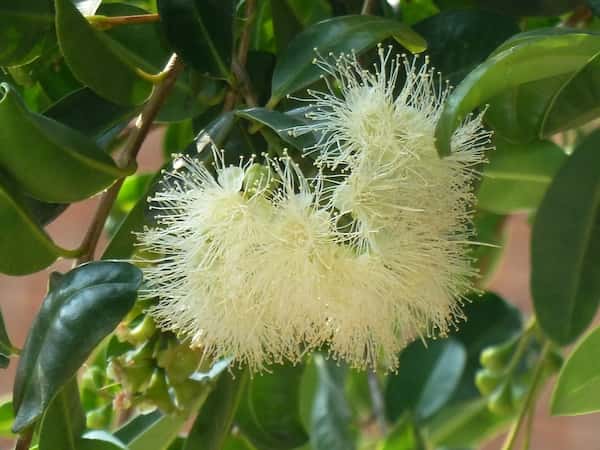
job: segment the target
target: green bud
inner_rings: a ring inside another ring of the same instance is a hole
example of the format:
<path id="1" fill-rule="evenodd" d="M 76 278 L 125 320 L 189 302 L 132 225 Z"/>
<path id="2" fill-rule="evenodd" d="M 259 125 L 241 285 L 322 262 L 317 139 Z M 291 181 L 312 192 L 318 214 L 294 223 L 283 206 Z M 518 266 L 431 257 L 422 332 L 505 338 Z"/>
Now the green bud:
<path id="1" fill-rule="evenodd" d="M 276 187 L 276 183 L 275 176 L 267 166 L 256 163 L 250 166 L 245 172 L 244 181 L 244 189 L 247 193 L 252 194 L 263 191 L 270 191 Z"/>
<path id="2" fill-rule="evenodd" d="M 173 383 L 180 383 L 187 379 L 197 369 L 201 359 L 201 351 L 197 349 L 192 349 L 187 346 L 171 339 L 168 344 L 167 348 L 159 351 L 157 357 L 157 365 L 165 369 L 169 379 Z"/>
<path id="3" fill-rule="evenodd" d="M 207 384 L 191 380 L 186 380 L 180 383 L 172 384 L 172 391 L 174 395 L 175 405 L 178 410 L 182 412 L 188 411 L 193 405 L 195 401 L 205 390 L 210 388 Z"/>
<path id="4" fill-rule="evenodd" d="M 105 429 L 109 427 L 112 420 L 112 406 L 110 403 L 101 407 L 88 412 L 86 415 L 86 424 L 87 428 L 94 429 Z"/>
<path id="5" fill-rule="evenodd" d="M 512 415 L 515 411 L 515 405 L 511 386 L 510 382 L 506 381 L 497 388 L 490 396 L 488 402 L 488 407 L 491 412 L 497 415 L 501 416 Z"/>
<path id="6" fill-rule="evenodd" d="M 493 371 L 502 371 L 510 363 L 513 354 L 519 341 L 520 337 L 516 337 L 502 344 L 489 347 L 483 350 L 480 356 L 481 365 L 486 368 Z"/>
<path id="7" fill-rule="evenodd" d="M 475 384 L 483 396 L 488 395 L 495 391 L 498 386 L 503 382 L 505 377 L 504 374 L 499 373 L 491 371 L 488 369 L 481 369 L 477 371 L 475 378 Z"/>
<path id="8" fill-rule="evenodd" d="M 174 405 L 173 400 L 170 395 L 164 372 L 162 369 L 155 369 L 151 377 L 147 387 L 144 393 L 144 400 L 152 403 L 162 411 L 166 413 L 170 413 L 174 412 Z"/>

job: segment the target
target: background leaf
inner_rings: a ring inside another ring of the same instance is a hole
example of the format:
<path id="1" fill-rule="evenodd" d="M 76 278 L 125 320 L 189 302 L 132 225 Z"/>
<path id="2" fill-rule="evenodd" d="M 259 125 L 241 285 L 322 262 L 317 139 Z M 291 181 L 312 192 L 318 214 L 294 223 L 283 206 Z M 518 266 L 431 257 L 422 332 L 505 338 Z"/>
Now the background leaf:
<path id="1" fill-rule="evenodd" d="M 483 172 L 483 178 L 478 190 L 478 207 L 499 214 L 506 214 L 522 210 L 536 210 L 545 192 L 553 177 L 567 157 L 564 151 L 557 145 L 549 141 L 535 141 L 525 144 L 513 144 L 496 137 L 495 142 L 496 148 L 488 153 L 489 164 L 485 165 Z"/>
<path id="2" fill-rule="evenodd" d="M 14 431 L 20 431 L 37 421 L 56 393 L 74 374 L 97 344 L 113 329 L 132 306 L 141 280 L 141 272 L 136 267 L 124 262 L 113 262 L 103 261 L 83 265 L 63 275 L 53 274 L 47 295 L 30 331 L 19 361 L 13 394 L 13 404 L 17 413 L 14 425 Z"/>
<path id="3" fill-rule="evenodd" d="M 0 119 L 4 125 L 0 129 L 0 166 L 13 177 L 25 191 L 40 200 L 48 202 L 69 202 L 86 198 L 108 186 L 117 178 L 126 175 L 129 171 L 117 168 L 112 159 L 91 141 L 80 133 L 44 116 L 28 111 L 13 88 L 6 84 L 0 84 Z"/>
<path id="4" fill-rule="evenodd" d="M 428 342 L 426 348 L 421 341 L 415 341 L 400 354 L 399 370 L 397 374 L 391 374 L 388 378 L 385 392 L 387 415 L 390 420 L 394 421 L 405 413 L 411 413 L 418 420 L 424 419 L 434 414 L 451 397 L 459 382 L 465 366 L 466 358 L 466 352 L 464 346 L 454 338 Z"/>
<path id="5" fill-rule="evenodd" d="M 423 51 L 426 47 L 426 42 L 417 34 L 405 25 L 397 21 L 374 16 L 346 16 L 329 19 L 310 26 L 294 38 L 284 53 L 278 58 L 272 81 L 272 102 L 276 102 L 287 94 L 294 92 L 318 80 L 322 71 L 312 63 L 316 55 L 313 49 L 317 48 L 320 54 L 325 56 L 330 52 L 337 53 L 355 51 L 359 53 L 384 39 L 392 36 L 408 49 L 415 52 Z"/>
<path id="6" fill-rule="evenodd" d="M 141 414 L 133 418 L 132 420 L 116 431 L 115 436 L 127 445 L 127 450 L 146 450 L 150 448 L 158 450 L 166 450 L 178 435 L 180 430 L 186 422 L 187 417 L 183 415 L 164 415 L 158 410 L 149 414 Z"/>
<path id="7" fill-rule="evenodd" d="M 0 369 L 8 367 L 9 361 L 10 356 L 14 354 L 15 350 L 9 338 L 5 325 L 1 309 L 0 310 Z"/>
<path id="8" fill-rule="evenodd" d="M 560 373 L 552 395 L 551 410 L 553 415 L 577 415 L 600 411 L 600 360 L 597 355 L 600 347 L 600 328 L 596 328 L 580 341 L 567 360 Z"/>
<path id="9" fill-rule="evenodd" d="M 78 443 L 79 439 L 85 428 L 85 416 L 80 402 L 79 393 L 76 381 L 73 379 L 65 384 L 64 386 L 54 397 L 50 403 L 41 421 L 39 432 L 39 450 L 80 450 Z"/>
<path id="10" fill-rule="evenodd" d="M 139 104 L 146 100 L 152 90 L 152 84 L 148 81 L 141 78 L 136 71 L 136 67 L 127 62 L 115 49 L 115 43 L 104 33 L 93 28 L 69 0 L 55 0 L 56 12 L 56 25 L 58 40 L 63 54 L 67 63 L 75 76 L 99 95 L 115 103 L 124 105 Z"/>
<path id="11" fill-rule="evenodd" d="M 581 142 L 556 175 L 540 206 L 534 223 L 531 247 L 531 287 L 535 309 L 539 324 L 552 340 L 563 345 L 573 342 L 592 321 L 600 299 L 600 262 L 597 257 L 600 252 L 600 173 L 597 169 L 600 165 L 600 130 L 596 130 Z"/>
<path id="12" fill-rule="evenodd" d="M 14 420 L 14 416 L 13 409 L 11 401 L 0 401 L 0 437 L 9 438 L 14 438 L 14 434 L 11 432 L 12 424 Z"/>

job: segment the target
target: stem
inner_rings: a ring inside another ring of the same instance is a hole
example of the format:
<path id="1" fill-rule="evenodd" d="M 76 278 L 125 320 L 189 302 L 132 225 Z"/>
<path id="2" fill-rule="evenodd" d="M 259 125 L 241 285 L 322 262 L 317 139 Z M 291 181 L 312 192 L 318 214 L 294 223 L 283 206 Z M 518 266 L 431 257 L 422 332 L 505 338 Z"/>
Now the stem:
<path id="1" fill-rule="evenodd" d="M 122 168 L 133 164 L 158 112 L 166 99 L 183 67 L 182 63 L 174 53 L 169 60 L 164 70 L 165 75 L 162 81 L 156 85 L 150 97 L 136 121 L 134 129 L 130 134 L 124 148 L 116 159 L 116 165 Z M 81 246 L 84 251 L 75 264 L 79 265 L 93 259 L 94 253 L 104 225 L 125 178 L 120 178 L 104 193 L 94 217 Z"/>
<path id="2" fill-rule="evenodd" d="M 234 54 L 231 65 L 231 71 L 235 78 L 235 82 L 226 95 L 224 103 L 224 111 L 231 111 L 234 107 L 237 101 L 238 95 L 238 88 L 248 106 L 257 106 L 258 102 L 251 85 L 250 79 L 245 68 L 247 61 L 252 31 L 252 26 L 256 13 L 256 0 L 246 0 L 245 21 L 241 31 L 237 54 Z"/>
<path id="3" fill-rule="evenodd" d="M 516 441 L 516 439 L 528 413 L 532 407 L 535 399 L 539 382 L 540 382 L 544 367 L 544 364 L 551 345 L 549 341 L 546 341 L 543 346 L 539 359 L 536 366 L 531 384 L 526 397 L 519 413 L 516 421 L 513 425 L 508 435 L 502 448 L 502 450 L 512 450 Z"/>
<path id="4" fill-rule="evenodd" d="M 375 9 L 377 2 L 377 0 L 364 0 L 363 7 L 362 5 L 361 15 L 372 15 Z"/>
<path id="5" fill-rule="evenodd" d="M 99 29 L 104 30 L 117 26 L 125 25 L 138 24 L 155 23 L 160 21 L 160 17 L 159 14 L 143 14 L 139 15 L 117 16 L 113 17 L 100 15 L 95 15 L 86 17 L 89 23 Z"/>
<path id="6" fill-rule="evenodd" d="M 15 450 L 29 450 L 33 435 L 33 430 L 34 429 L 30 428 L 20 435 L 17 441 L 16 445 Z"/>
<path id="7" fill-rule="evenodd" d="M 370 394 L 373 407 L 373 411 L 380 430 L 381 435 L 384 436 L 387 434 L 387 423 L 385 415 L 385 406 L 384 399 L 376 373 L 372 370 L 367 370 L 367 377 Z"/>

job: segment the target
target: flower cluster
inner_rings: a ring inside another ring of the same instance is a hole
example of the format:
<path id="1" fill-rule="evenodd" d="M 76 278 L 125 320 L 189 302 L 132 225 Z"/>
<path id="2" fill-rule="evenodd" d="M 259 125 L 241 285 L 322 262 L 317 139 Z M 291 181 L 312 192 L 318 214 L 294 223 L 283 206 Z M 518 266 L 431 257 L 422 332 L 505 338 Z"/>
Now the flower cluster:
<path id="1" fill-rule="evenodd" d="M 469 257 L 473 198 L 472 185 L 489 143 L 489 134 L 481 128 L 481 116 L 471 117 L 453 134 L 451 156 L 439 159 L 434 144 L 434 132 L 448 88 L 425 60 L 422 64 L 379 48 L 380 62 L 372 72 L 362 68 L 354 54 L 319 58 L 316 62 L 327 75 L 328 92 L 309 91 L 311 107 L 306 125 L 290 131 L 296 134 L 311 132 L 320 137 L 306 153 L 314 153 L 317 176 L 309 181 L 291 158 L 267 159 L 263 167 L 251 161 L 226 167 L 221 153 L 215 151 L 214 171 L 191 158 L 179 159 L 181 169 L 172 172 L 150 203 L 159 210 L 159 225 L 140 234 L 143 249 L 161 255 L 144 269 L 150 292 L 161 300 L 151 312 L 161 326 L 174 331 L 214 357 L 229 356 L 256 371 L 273 362 L 297 361 L 308 351 L 325 345 L 333 356 L 354 366 L 393 369 L 397 364 L 397 354 L 414 336 L 443 335 L 461 314 L 460 303 L 476 275 Z"/>

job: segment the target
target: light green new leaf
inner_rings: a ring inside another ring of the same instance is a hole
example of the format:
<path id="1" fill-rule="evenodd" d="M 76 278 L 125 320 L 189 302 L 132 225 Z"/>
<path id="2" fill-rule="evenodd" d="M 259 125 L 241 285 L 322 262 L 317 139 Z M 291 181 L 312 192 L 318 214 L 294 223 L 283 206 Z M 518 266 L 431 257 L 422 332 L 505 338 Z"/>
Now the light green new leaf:
<path id="1" fill-rule="evenodd" d="M 595 329 L 582 339 L 567 360 L 560 373 L 552 395 L 551 410 L 553 415 L 577 415 L 600 411 L 600 327 Z"/>
<path id="2" fill-rule="evenodd" d="M 146 100 L 152 89 L 152 84 L 139 76 L 138 69 L 129 62 L 119 53 L 118 45 L 104 33 L 92 27 L 70 0 L 55 0 L 57 37 L 63 54 L 68 65 L 76 77 L 98 94 L 115 103 L 127 105 L 132 104 L 140 104 Z"/>
<path id="3" fill-rule="evenodd" d="M 179 433 L 181 429 L 187 420 L 187 417 L 180 415 L 163 415 L 158 410 L 152 413 L 138 415 L 120 429 L 116 431 L 115 436 L 126 445 L 128 450 L 147 450 L 151 448 L 154 450 L 166 450 Z"/>
<path id="4" fill-rule="evenodd" d="M 70 255 L 69 251 L 64 250 L 57 246 L 31 215 L 23 200 L 23 196 L 19 194 L 9 181 L 0 177 L 0 227 L 1 231 L 0 238 L 0 272 L 11 275 L 23 275 L 39 271 L 53 263 L 59 255 Z"/>
<path id="5" fill-rule="evenodd" d="M 451 153 L 451 138 L 454 131 L 470 112 L 492 98 L 516 86 L 560 76 L 568 76 L 575 73 L 587 64 L 590 59 L 600 51 L 600 35 L 574 31 L 569 33 L 530 36 L 525 39 L 513 39 L 511 45 L 503 51 L 494 54 L 470 73 L 449 96 L 446 102 L 436 129 L 436 143 L 440 156 L 445 156 Z"/>
<path id="6" fill-rule="evenodd" d="M 49 291 L 31 328 L 19 361 L 13 394 L 13 402 L 16 412 L 14 431 L 21 431 L 37 421 L 58 391 L 76 372 L 99 342 L 112 331 L 133 305 L 142 277 L 140 270 L 127 262 L 101 261 L 82 265 L 65 274 L 53 273 L 50 278 Z"/>
<path id="7" fill-rule="evenodd" d="M 3 0 L 0 4 L 0 57 L 0 66 L 16 66 L 26 64 L 37 58 L 42 52 L 47 41 L 52 38 L 53 14 L 49 2 L 45 0 Z"/>
<path id="8" fill-rule="evenodd" d="M 322 72 L 313 62 L 316 55 L 314 49 L 317 48 L 320 54 L 325 56 L 330 52 L 337 53 L 355 51 L 359 53 L 387 38 L 392 37 L 409 50 L 415 52 L 421 52 L 426 48 L 427 44 L 421 37 L 407 26 L 399 21 L 380 17 L 362 15 L 364 16 L 347 16 L 337 17 L 319 22 L 307 28 L 292 40 L 284 53 L 278 58 L 272 81 L 272 96 L 270 103 L 276 103 L 286 95 L 302 88 L 318 80 Z"/>
<path id="9" fill-rule="evenodd" d="M 28 194 L 42 201 L 62 203 L 80 200 L 86 198 L 110 185 L 114 180 L 130 173 L 129 169 L 119 169 L 110 157 L 93 142 L 78 132 L 44 116 L 28 111 L 15 90 L 7 84 L 2 83 L 0 90 L 0 167 L 11 175 Z"/>
<path id="10" fill-rule="evenodd" d="M 482 181 L 478 191 L 478 207 L 499 214 L 506 214 L 521 210 L 532 210 L 536 209 L 553 177 L 567 157 L 563 150 L 555 144 L 549 141 L 535 141 L 525 144 L 512 144 L 497 137 L 495 144 L 496 149 L 488 153 L 489 163 L 484 168 Z"/>
<path id="11" fill-rule="evenodd" d="M 12 405 L 12 401 L 0 401 L 0 437 L 7 438 L 14 438 L 14 434 L 11 432 L 12 424 L 14 420 L 14 414 Z"/>
<path id="12" fill-rule="evenodd" d="M 582 141 L 555 176 L 542 201 L 534 223 L 531 247 L 531 287 L 536 314 L 540 326 L 552 340 L 564 346 L 574 341 L 592 321 L 600 300 L 600 208 L 600 130 L 597 130 Z"/>

